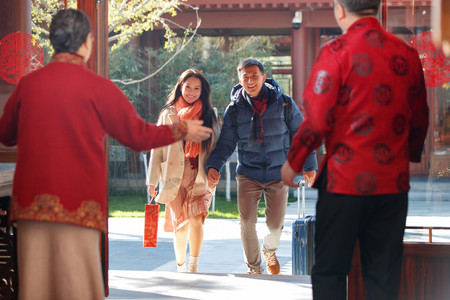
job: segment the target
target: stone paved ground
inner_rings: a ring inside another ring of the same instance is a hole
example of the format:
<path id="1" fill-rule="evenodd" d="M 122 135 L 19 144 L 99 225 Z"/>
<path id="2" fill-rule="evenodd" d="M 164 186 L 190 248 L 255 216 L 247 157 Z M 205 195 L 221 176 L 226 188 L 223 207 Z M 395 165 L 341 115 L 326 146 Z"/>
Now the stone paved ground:
<path id="1" fill-rule="evenodd" d="M 277 255 L 281 266 L 281 276 L 261 275 L 247 275 L 243 257 L 238 220 L 207 219 L 205 225 L 205 236 L 201 254 L 198 274 L 176 273 L 176 264 L 174 259 L 172 234 L 163 232 L 162 227 L 163 218 L 160 222 L 157 248 L 142 248 L 142 241 L 144 220 L 140 218 L 111 218 L 109 226 L 110 250 L 110 270 L 109 274 L 110 296 L 106 299 L 275 299 L 282 293 L 284 299 L 311 299 L 311 286 L 309 276 L 292 276 L 292 260 L 291 247 L 292 223 L 297 217 L 297 203 L 289 203 L 284 230 Z M 412 179 L 407 224 L 411 226 L 450 226 L 450 183 L 428 183 L 423 178 Z M 428 230 L 407 230 L 405 241 L 428 241 Z M 316 190 L 306 189 L 306 214 L 314 214 L 317 195 Z M 433 231 L 433 242 L 450 242 L 450 230 Z M 260 218 L 256 226 L 260 239 L 266 231 L 264 219 Z"/>

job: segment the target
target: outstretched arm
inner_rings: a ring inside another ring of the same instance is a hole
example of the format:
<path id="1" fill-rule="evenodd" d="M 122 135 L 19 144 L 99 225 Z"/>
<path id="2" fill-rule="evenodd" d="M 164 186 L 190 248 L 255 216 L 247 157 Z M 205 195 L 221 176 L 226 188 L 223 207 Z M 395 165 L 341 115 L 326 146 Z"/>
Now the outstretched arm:
<path id="1" fill-rule="evenodd" d="M 233 106 L 234 104 L 230 104 L 227 108 L 224 114 L 223 123 L 220 135 L 215 148 L 211 154 L 207 162 L 206 167 L 206 171 L 212 168 L 219 172 L 223 166 L 233 153 L 236 147 L 237 133 L 236 116 L 236 112 Z"/>

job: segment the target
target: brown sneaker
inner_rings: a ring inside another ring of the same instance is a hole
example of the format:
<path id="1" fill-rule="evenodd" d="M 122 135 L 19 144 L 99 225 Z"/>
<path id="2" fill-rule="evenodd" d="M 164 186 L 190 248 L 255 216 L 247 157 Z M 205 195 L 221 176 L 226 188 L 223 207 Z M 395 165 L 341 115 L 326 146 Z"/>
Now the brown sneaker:
<path id="1" fill-rule="evenodd" d="M 280 274 L 280 267 L 279 263 L 275 254 L 275 252 L 263 252 L 263 255 L 265 259 L 267 267 L 267 272 L 272 275 L 276 275 Z"/>

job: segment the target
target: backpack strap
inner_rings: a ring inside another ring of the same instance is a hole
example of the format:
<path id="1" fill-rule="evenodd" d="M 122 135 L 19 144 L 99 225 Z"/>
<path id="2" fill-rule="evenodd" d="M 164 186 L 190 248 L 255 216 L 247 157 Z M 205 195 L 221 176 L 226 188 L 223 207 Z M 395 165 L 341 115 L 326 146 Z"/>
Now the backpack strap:
<path id="1" fill-rule="evenodd" d="M 283 101 L 282 105 L 283 109 L 284 121 L 289 133 L 290 140 L 290 142 L 292 138 L 290 133 L 289 120 L 290 115 L 292 111 L 292 98 L 284 94 L 283 95 Z M 229 108 L 230 110 L 230 114 L 232 126 L 235 128 L 237 127 L 237 112 L 236 103 L 232 102 L 234 103 L 231 103 Z"/>
<path id="2" fill-rule="evenodd" d="M 236 104 L 237 103 L 234 102 L 230 103 L 229 108 L 230 112 L 229 110 L 231 121 L 231 123 L 234 128 L 237 128 L 237 111 Z"/>
<path id="3" fill-rule="evenodd" d="M 288 130 L 290 141 L 291 143 L 291 138 L 292 140 L 289 124 L 289 118 L 292 111 L 292 98 L 284 94 L 283 95 L 283 100 L 284 100 L 282 105 L 284 110 L 284 121 Z"/>

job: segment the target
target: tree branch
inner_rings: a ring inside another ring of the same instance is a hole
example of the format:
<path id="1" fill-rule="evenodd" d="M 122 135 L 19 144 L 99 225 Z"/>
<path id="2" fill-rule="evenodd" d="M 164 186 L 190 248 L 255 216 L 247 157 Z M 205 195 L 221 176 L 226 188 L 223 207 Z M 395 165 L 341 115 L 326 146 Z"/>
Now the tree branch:
<path id="1" fill-rule="evenodd" d="M 142 23 L 147 23 L 151 22 L 152 23 L 157 20 L 172 7 L 177 8 L 178 4 L 183 4 L 178 0 L 173 0 L 169 1 L 166 1 L 162 7 L 158 7 L 157 11 L 159 12 L 156 15 L 152 14 L 150 20 L 147 21 Z M 130 21 L 128 17 L 127 19 L 122 19 L 121 21 L 110 25 L 108 29 L 108 33 L 110 33 L 117 29 L 120 26 Z M 141 4 L 133 10 L 130 14 L 132 16 L 137 15 L 138 13 L 144 5 L 144 2 L 141 2 Z"/>
<path id="2" fill-rule="evenodd" d="M 154 72 L 145 77 L 141 79 L 135 80 L 127 80 L 111 79 L 111 81 L 123 84 L 124 85 L 129 85 L 139 83 L 149 79 L 153 77 L 157 74 L 169 64 L 178 54 L 182 52 L 187 45 L 191 42 L 196 35 L 197 31 L 201 24 L 201 20 L 198 15 L 198 9 L 189 5 L 185 4 L 182 4 L 194 9 L 196 14 L 196 20 L 197 22 L 196 27 L 193 31 L 192 35 L 187 41 L 182 43 L 175 53 L 161 66 Z"/>

